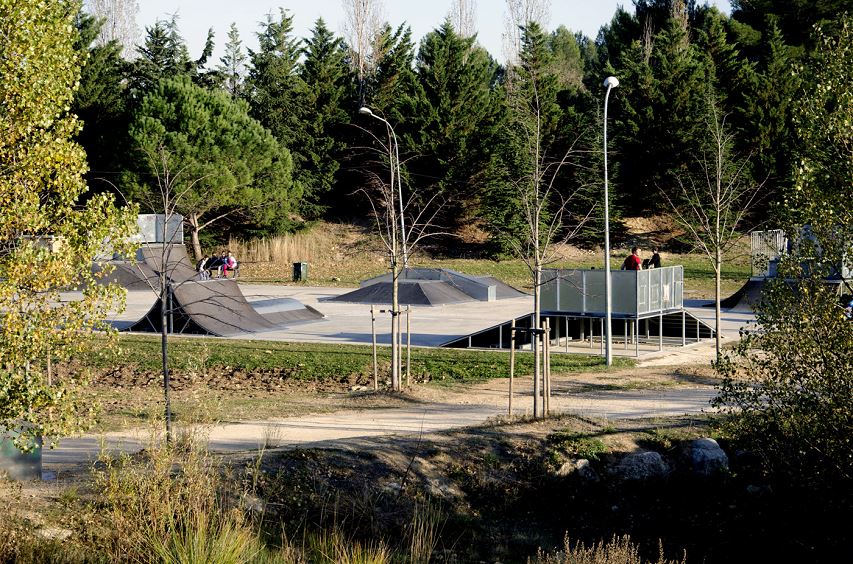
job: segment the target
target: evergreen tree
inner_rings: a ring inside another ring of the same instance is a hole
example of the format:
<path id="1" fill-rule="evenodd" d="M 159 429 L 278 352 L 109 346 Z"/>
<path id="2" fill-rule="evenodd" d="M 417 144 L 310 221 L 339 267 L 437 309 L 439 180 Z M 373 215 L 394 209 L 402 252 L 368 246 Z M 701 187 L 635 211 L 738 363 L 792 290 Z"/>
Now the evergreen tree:
<path id="1" fill-rule="evenodd" d="M 417 58 L 416 71 L 425 99 L 425 113 L 420 145 L 416 149 L 417 156 L 408 168 L 415 176 L 414 181 L 426 198 L 438 192 L 445 203 L 441 223 L 443 227 L 454 228 L 468 224 L 477 212 L 477 186 L 489 162 L 491 150 L 496 142 L 495 125 L 501 106 L 492 87 L 496 80 L 497 66 L 485 50 L 474 45 L 475 37 L 461 37 L 447 20 L 441 27 L 423 38 Z"/>
<path id="2" fill-rule="evenodd" d="M 299 75 L 300 40 L 292 37 L 293 17 L 281 8 L 277 20 L 270 13 L 257 34 L 259 45 L 258 51 L 248 50 L 251 63 L 247 81 L 251 115 L 273 134 L 283 146 L 292 151 L 294 169 L 298 178 L 304 164 L 304 156 L 296 148 L 302 140 L 305 93 L 305 85 Z"/>
<path id="3" fill-rule="evenodd" d="M 349 122 L 349 117 L 344 108 L 347 99 L 348 71 L 345 59 L 346 51 L 341 39 L 334 36 L 322 19 L 317 19 L 311 37 L 305 42 L 303 63 L 300 70 L 300 77 L 304 85 L 306 111 L 302 118 L 303 130 L 300 143 L 292 148 L 302 166 L 297 172 L 297 179 L 304 189 L 303 214 L 309 218 L 317 217 L 328 208 L 329 203 L 324 200 L 333 188 L 344 146 L 344 125 Z"/>
<path id="4" fill-rule="evenodd" d="M 182 76 L 189 76 L 193 74 L 194 66 L 185 43 L 178 30 L 177 21 L 177 16 L 173 15 L 170 20 L 158 20 L 153 26 L 145 28 L 145 39 L 143 44 L 137 48 L 138 57 L 133 63 L 131 69 L 131 90 L 137 100 L 149 92 L 160 79 Z"/>
<path id="5" fill-rule="evenodd" d="M 78 34 L 75 43 L 75 49 L 84 55 L 79 86 L 74 94 L 72 110 L 84 124 L 76 139 L 86 151 L 90 170 L 86 174 L 87 183 L 95 192 L 110 191 L 117 180 L 117 173 L 121 168 L 121 158 L 127 145 L 127 129 L 129 121 L 126 105 L 125 64 L 121 57 L 122 46 L 115 40 L 103 44 L 97 43 L 101 24 L 92 16 L 82 12 L 74 19 Z"/>
<path id="6" fill-rule="evenodd" d="M 244 82 L 245 64 L 248 59 L 246 55 L 243 51 L 242 44 L 236 24 L 232 23 L 229 29 L 227 42 L 225 44 L 225 53 L 220 59 L 220 64 L 217 70 L 222 79 L 222 86 L 232 97 L 237 98 L 243 97 L 244 91 Z"/>

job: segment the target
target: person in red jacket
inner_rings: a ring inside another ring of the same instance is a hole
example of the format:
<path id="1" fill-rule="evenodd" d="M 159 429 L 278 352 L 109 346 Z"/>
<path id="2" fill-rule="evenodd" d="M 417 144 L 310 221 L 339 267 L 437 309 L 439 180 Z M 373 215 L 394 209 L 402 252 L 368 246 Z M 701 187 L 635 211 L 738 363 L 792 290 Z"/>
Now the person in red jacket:
<path id="1" fill-rule="evenodd" d="M 639 256 L 639 248 L 634 246 L 631 250 L 631 254 L 625 259 L 621 268 L 623 270 L 642 270 L 642 261 Z"/>

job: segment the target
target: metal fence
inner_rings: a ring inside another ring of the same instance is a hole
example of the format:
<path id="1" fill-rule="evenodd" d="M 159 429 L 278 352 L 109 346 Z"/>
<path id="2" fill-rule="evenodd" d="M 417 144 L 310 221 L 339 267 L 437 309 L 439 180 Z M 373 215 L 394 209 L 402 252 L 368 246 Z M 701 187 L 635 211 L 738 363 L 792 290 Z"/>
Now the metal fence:
<path id="1" fill-rule="evenodd" d="M 683 309 L 683 266 L 673 266 L 639 271 L 611 271 L 612 316 L 633 318 Z M 584 316 L 603 316 L 605 312 L 604 270 L 555 270 L 543 270 L 542 310 Z"/>
<path id="2" fill-rule="evenodd" d="M 788 245 L 788 239 L 784 231 L 777 229 L 778 230 L 756 231 L 750 232 L 751 252 L 751 260 L 752 276 L 757 277 L 772 277 L 776 275 L 776 267 L 779 261 L 787 251 Z"/>

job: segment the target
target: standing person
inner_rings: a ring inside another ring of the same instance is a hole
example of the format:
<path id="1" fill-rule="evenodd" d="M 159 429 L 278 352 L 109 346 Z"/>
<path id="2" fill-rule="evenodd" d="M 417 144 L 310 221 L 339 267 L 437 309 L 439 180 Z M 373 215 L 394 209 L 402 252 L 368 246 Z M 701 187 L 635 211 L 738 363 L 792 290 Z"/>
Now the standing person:
<path id="1" fill-rule="evenodd" d="M 197 264 L 196 266 L 200 281 L 201 280 L 205 280 L 209 279 L 209 274 L 207 270 L 207 266 L 210 259 L 206 254 Z"/>
<path id="2" fill-rule="evenodd" d="M 631 250 L 631 254 L 626 258 L 622 265 L 621 270 L 642 270 L 642 261 L 639 256 L 639 248 L 634 246 Z"/>
<path id="3" fill-rule="evenodd" d="M 653 254 L 649 263 L 649 268 L 661 268 L 661 258 L 659 254 L 659 248 L 654 246 L 652 250 Z"/>

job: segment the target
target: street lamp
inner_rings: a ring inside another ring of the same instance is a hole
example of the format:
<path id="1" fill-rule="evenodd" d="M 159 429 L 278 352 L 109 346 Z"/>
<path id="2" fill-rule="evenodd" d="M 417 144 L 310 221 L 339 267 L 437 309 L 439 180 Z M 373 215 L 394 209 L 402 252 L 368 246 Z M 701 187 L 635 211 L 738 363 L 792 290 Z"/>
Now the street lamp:
<path id="1" fill-rule="evenodd" d="M 385 124 L 389 131 L 394 144 L 393 162 L 391 164 L 391 187 L 393 196 L 395 172 L 396 167 L 397 188 L 400 212 L 400 218 L 401 238 L 403 258 L 403 265 L 404 269 L 408 269 L 408 258 L 404 217 L 404 209 L 402 193 L 402 186 L 400 170 L 399 151 L 399 147 L 394 129 L 388 121 L 382 117 L 374 113 L 370 108 L 363 106 L 358 111 L 359 114 L 369 116 L 381 121 Z"/>
<path id="2" fill-rule="evenodd" d="M 604 226 L 605 248 L 605 352 L 606 366 L 610 367 L 612 363 L 612 329 L 611 325 L 612 309 L 610 255 L 609 222 L 608 164 L 607 157 L 607 116 L 608 102 L 611 89 L 619 85 L 618 79 L 612 75 L 604 80 L 604 85 L 607 89 L 604 104 Z"/>

